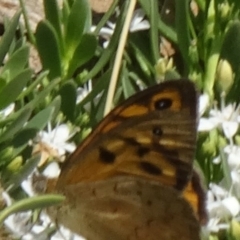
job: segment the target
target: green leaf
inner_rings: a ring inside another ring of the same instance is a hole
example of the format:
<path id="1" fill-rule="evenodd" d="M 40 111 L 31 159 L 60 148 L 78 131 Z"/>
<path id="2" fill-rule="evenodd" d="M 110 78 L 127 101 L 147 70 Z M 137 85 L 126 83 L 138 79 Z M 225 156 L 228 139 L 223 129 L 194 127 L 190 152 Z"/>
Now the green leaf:
<path id="1" fill-rule="evenodd" d="M 11 123 L 2 134 L 0 137 L 0 143 L 2 143 L 2 142 L 10 139 L 14 137 L 14 135 L 22 129 L 24 125 L 28 120 L 32 112 L 29 108 L 22 111 L 22 113 L 15 119 L 16 120 Z"/>
<path id="2" fill-rule="evenodd" d="M 49 107 L 52 107 L 53 108 L 52 119 L 56 119 L 57 116 L 60 110 L 61 106 L 61 98 L 62 97 L 59 96 L 55 97 L 53 101 L 50 103 Z"/>
<path id="3" fill-rule="evenodd" d="M 60 10 L 59 6 L 58 1 L 54 0 L 48 1 L 50 0 L 44 0 L 44 9 L 46 18 L 50 23 L 52 25 L 56 32 L 58 37 L 58 41 L 61 55 L 62 57 L 64 54 L 64 44 L 62 31 L 60 19 Z"/>
<path id="4" fill-rule="evenodd" d="M 93 57 L 97 47 L 97 41 L 95 36 L 91 34 L 84 34 L 80 42 L 75 51 L 72 59 L 71 59 L 67 76 L 67 78 L 73 77 L 72 76 L 76 70 L 78 68 L 84 64 Z"/>
<path id="5" fill-rule="evenodd" d="M 0 96 L 0 110 L 5 108 L 6 107 L 11 103 L 15 101 L 26 85 L 29 80 L 30 80 L 32 72 L 30 69 L 26 69 L 19 74 L 13 79 L 5 86 L 1 89 Z"/>
<path id="6" fill-rule="evenodd" d="M 66 23 L 68 19 L 70 12 L 70 10 L 69 1 L 63 1 L 62 8 L 62 12 L 61 10 L 62 16 L 61 14 L 62 22 Z"/>
<path id="7" fill-rule="evenodd" d="M 145 41 L 147 40 L 143 38 L 142 41 L 138 41 L 137 39 L 142 36 L 142 34 L 136 33 L 132 34 L 131 33 L 129 44 L 132 48 L 134 53 L 134 57 L 137 59 L 135 60 L 137 63 L 139 68 L 141 69 L 145 76 L 145 82 L 149 82 L 151 83 L 156 81 L 152 78 L 153 74 L 155 74 L 154 63 L 152 60 L 147 47 L 146 49 L 144 46 L 145 43 L 145 45 L 149 43 L 150 45 L 149 41 Z"/>
<path id="8" fill-rule="evenodd" d="M 59 10 L 58 5 L 56 0 L 50 0 L 52 1 L 46 0 L 44 0 L 44 10 L 46 19 L 50 22 L 52 26 L 53 26 L 59 37 L 60 39 L 62 35 L 61 28 L 59 13 Z"/>
<path id="9" fill-rule="evenodd" d="M 28 144 L 30 140 L 34 139 L 38 132 L 38 130 L 33 128 L 23 128 L 15 135 L 12 141 L 12 144 L 14 148 L 13 153 L 12 153 L 14 157 L 15 157 L 23 151 Z"/>
<path id="10" fill-rule="evenodd" d="M 9 73 L 9 79 L 11 79 L 13 78 L 22 72 L 22 71 L 27 64 L 29 59 L 28 60 L 29 54 L 29 47 L 26 45 L 24 45 L 11 55 L 9 59 L 3 67 L 2 72 L 3 73 L 6 71 L 10 72 Z"/>
<path id="11" fill-rule="evenodd" d="M 14 16 L 12 20 L 2 37 L 0 43 L 0 65 L 2 65 L 5 57 L 14 38 L 19 21 L 19 20 L 21 13 L 19 10 Z"/>
<path id="12" fill-rule="evenodd" d="M 103 92 L 102 96 L 100 96 L 99 101 L 98 101 L 95 109 L 97 110 L 91 112 L 90 120 L 92 125 L 90 126 L 96 126 L 96 124 L 102 120 L 104 116 L 104 111 L 107 98 L 107 92 Z"/>
<path id="13" fill-rule="evenodd" d="M 61 67 L 61 62 L 59 44 L 57 39 L 57 35 L 55 30 L 52 26 L 48 21 L 41 21 L 38 25 L 36 31 L 36 41 L 37 47 L 43 67 L 44 70 L 49 70 L 49 78 L 52 79 L 61 76 L 62 72 Z"/>
<path id="14" fill-rule="evenodd" d="M 19 212 L 37 209 L 51 206 L 55 204 L 60 204 L 66 198 L 60 195 L 53 194 L 49 194 L 47 195 L 40 196 L 34 197 L 32 197 L 16 202 L 9 207 L 6 208 L 0 212 L 0 225 L 2 225 L 5 219 L 12 214 Z"/>
<path id="15" fill-rule="evenodd" d="M 73 121 L 75 116 L 76 98 L 77 100 L 76 88 L 76 84 L 72 81 L 70 81 L 68 82 L 62 86 L 59 92 L 61 97 L 61 103 L 62 101 L 61 108 L 61 109 L 64 114 L 67 118 L 68 120 Z"/>
<path id="16" fill-rule="evenodd" d="M 183 0 L 179 0 L 177 1 L 176 2 L 176 15 L 175 22 L 177 34 L 178 45 L 182 56 L 185 61 L 185 71 L 183 71 L 185 74 L 186 76 L 187 74 L 189 62 L 189 47 L 191 43 L 190 42 L 190 37 L 188 20 L 190 19 L 189 14 L 189 5 L 187 1 Z"/>
<path id="17" fill-rule="evenodd" d="M 122 71 L 122 77 L 120 78 L 121 80 L 123 92 L 124 98 L 126 99 L 132 95 L 136 92 L 134 87 L 133 86 L 132 82 L 130 81 L 129 74 L 129 70 L 125 67 L 127 66 L 123 66 Z"/>
<path id="18" fill-rule="evenodd" d="M 24 128 L 24 129 L 31 128 L 35 128 L 39 131 L 43 129 L 47 124 L 50 120 L 53 112 L 53 108 L 52 107 L 48 107 L 39 112 L 28 122 Z"/>
<path id="19" fill-rule="evenodd" d="M 155 62 L 156 63 L 160 57 L 159 48 L 159 36 L 158 29 L 157 25 L 159 16 L 158 7 L 158 1 L 154 0 L 150 0 L 149 2 L 150 8 L 150 26 L 151 24 L 150 32 L 151 46 L 153 58 L 154 58 Z"/>
<path id="20" fill-rule="evenodd" d="M 66 58 L 70 60 L 76 48 L 80 41 L 85 28 L 86 24 L 91 16 L 89 5 L 87 0 L 75 0 L 71 8 L 71 10 L 68 19 L 66 31 L 65 41 L 66 53 Z"/>

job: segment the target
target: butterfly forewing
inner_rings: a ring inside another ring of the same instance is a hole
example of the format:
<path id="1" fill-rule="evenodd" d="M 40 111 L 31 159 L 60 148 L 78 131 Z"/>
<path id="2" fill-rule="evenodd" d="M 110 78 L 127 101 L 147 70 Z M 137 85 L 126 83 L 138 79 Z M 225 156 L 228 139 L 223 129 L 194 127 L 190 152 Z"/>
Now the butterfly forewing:
<path id="1" fill-rule="evenodd" d="M 80 181 L 93 181 L 100 180 L 116 175 L 127 174 L 141 176 L 159 181 L 182 190 L 190 178 L 195 147 L 196 137 L 196 115 L 197 95 L 194 86 L 191 82 L 184 80 L 180 81 L 170 81 L 150 88 L 132 97 L 116 108 L 106 117 L 68 160 L 59 180 L 59 187 L 62 181 L 66 184 L 74 184 Z"/>

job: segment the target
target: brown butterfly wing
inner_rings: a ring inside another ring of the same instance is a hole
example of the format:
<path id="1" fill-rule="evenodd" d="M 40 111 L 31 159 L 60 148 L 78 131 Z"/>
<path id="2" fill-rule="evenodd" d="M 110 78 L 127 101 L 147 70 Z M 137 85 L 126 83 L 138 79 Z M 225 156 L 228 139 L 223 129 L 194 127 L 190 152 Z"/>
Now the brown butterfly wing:
<path id="1" fill-rule="evenodd" d="M 150 239 L 172 240 L 179 239 L 182 235 L 184 240 L 198 239 L 199 223 L 189 202 L 197 202 L 196 193 L 193 188 L 182 198 L 181 193 L 190 181 L 192 174 L 192 165 L 196 142 L 197 94 L 193 84 L 186 80 L 166 82 L 143 91 L 132 97 L 116 108 L 106 117 L 70 157 L 63 168 L 55 189 L 66 196 L 68 200 L 56 211 L 56 219 L 74 231 L 86 237 L 90 240 L 101 240 L 110 239 L 123 240 L 128 239 L 137 240 Z"/>
<path id="2" fill-rule="evenodd" d="M 192 166 L 196 142 L 197 96 L 194 86 L 190 81 L 184 80 L 175 80 L 166 82 L 152 87 L 135 95 L 113 110 L 97 127 L 68 160 L 64 167 L 58 182 L 58 186 L 61 190 L 63 185 L 66 187 L 81 182 L 90 182 L 98 180 L 102 180 L 113 176 L 122 175 L 140 176 L 148 179 L 152 179 L 181 190 L 185 187 L 191 176 Z"/>
<path id="3" fill-rule="evenodd" d="M 153 181 L 147 181 L 141 178 L 135 177 L 126 177 L 121 176 L 112 178 L 107 181 L 99 181 L 95 183 L 81 183 L 71 186 L 65 192 L 71 200 L 71 204 L 67 204 L 60 208 L 55 217 L 62 223 L 74 231 L 81 234 L 88 240 L 105 240 L 109 239 L 120 240 L 188 240 L 200 240 L 199 236 L 200 226 L 190 206 L 179 194 L 177 190 L 161 185 Z"/>

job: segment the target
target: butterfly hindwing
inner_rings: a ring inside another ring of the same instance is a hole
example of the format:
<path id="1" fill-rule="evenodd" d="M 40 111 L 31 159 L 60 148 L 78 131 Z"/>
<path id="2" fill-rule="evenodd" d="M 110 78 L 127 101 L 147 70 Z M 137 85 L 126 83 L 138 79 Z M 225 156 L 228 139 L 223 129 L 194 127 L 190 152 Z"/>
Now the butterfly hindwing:
<path id="1" fill-rule="evenodd" d="M 99 181 L 95 183 L 80 183 L 75 185 L 69 186 L 65 193 L 72 200 L 72 204 L 65 206 L 58 211 L 57 219 L 75 232 L 81 233 L 87 240 L 105 240 L 109 239 L 120 240 L 124 240 L 128 239 L 135 240 L 193 240 L 200 240 L 199 235 L 200 226 L 189 204 L 179 195 L 177 190 L 164 186 L 159 189 L 159 184 L 154 181 L 147 181 L 141 178 L 135 177 L 126 177 L 120 176 L 111 178 L 107 181 Z"/>

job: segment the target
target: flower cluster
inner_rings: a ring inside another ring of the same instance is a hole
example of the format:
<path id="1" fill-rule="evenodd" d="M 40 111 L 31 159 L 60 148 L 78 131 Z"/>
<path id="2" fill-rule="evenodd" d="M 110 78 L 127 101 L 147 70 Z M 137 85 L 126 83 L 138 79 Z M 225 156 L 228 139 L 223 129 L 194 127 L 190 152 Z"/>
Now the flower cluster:
<path id="1" fill-rule="evenodd" d="M 240 107 L 235 104 L 230 104 L 225 107 L 225 100 L 223 97 L 220 109 L 219 111 L 216 106 L 209 111 L 209 117 L 200 117 L 199 129 L 200 135 L 203 131 L 207 133 L 217 129 L 218 135 L 215 137 L 223 136 L 226 140 L 223 146 L 215 146 L 216 148 L 213 152 L 218 154 L 212 159 L 212 164 L 217 165 L 222 164 L 223 168 L 223 177 L 220 183 L 217 184 L 212 182 L 209 185 L 209 189 L 207 195 L 207 208 L 209 215 L 209 219 L 208 228 L 210 232 L 216 233 L 223 229 L 228 229 L 231 225 L 232 220 L 240 220 L 240 148 L 238 145 L 237 137 L 240 119 Z M 200 98 L 200 114 L 204 114 L 207 108 L 208 101 L 205 95 Z M 214 141 L 216 145 L 220 142 Z"/>

